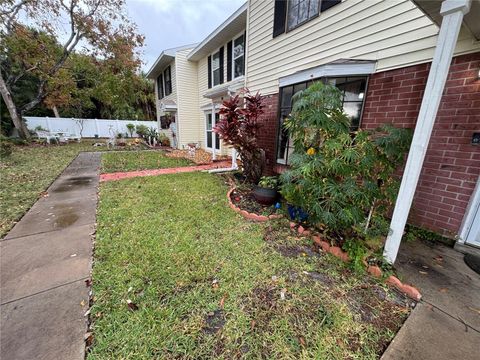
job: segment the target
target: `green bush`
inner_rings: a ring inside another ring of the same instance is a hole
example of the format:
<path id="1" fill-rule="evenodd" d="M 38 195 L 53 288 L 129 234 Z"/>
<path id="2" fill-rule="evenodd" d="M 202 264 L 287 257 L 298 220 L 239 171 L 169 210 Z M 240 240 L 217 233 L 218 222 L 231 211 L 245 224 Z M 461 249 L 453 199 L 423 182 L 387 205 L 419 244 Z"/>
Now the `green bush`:
<path id="1" fill-rule="evenodd" d="M 140 137 L 144 138 L 146 137 L 149 130 L 149 129 L 150 128 L 145 125 L 137 125 L 136 128 L 136 132 Z"/>
<path id="2" fill-rule="evenodd" d="M 351 121 L 343 111 L 341 91 L 335 87 L 318 82 L 293 97 L 294 103 L 291 116 L 284 124 L 294 142 L 294 152 L 291 157 L 291 168 L 281 176 L 282 183 L 281 192 L 288 202 L 304 209 L 309 215 L 309 221 L 326 231 L 343 239 L 356 238 L 379 237 L 378 230 L 387 231 L 381 224 L 385 224 L 384 217 L 394 201 L 397 194 L 399 183 L 393 173 L 401 165 L 411 140 L 411 131 L 387 125 L 373 131 L 359 130 L 353 133 L 350 129 Z M 356 245 L 351 247 L 356 254 L 363 253 Z M 375 228 L 370 227 L 375 223 Z"/>

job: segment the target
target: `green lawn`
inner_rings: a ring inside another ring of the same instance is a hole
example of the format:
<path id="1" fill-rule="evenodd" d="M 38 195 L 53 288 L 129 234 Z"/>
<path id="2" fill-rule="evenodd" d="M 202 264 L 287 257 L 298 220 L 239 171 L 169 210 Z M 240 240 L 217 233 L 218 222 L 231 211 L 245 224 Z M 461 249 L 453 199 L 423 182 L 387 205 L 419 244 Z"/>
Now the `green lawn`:
<path id="1" fill-rule="evenodd" d="M 111 152 L 102 156 L 102 173 L 109 173 L 123 171 L 128 171 L 152 169 L 169 168 L 193 165 L 193 163 L 188 160 L 181 158 L 172 158 L 166 157 L 163 151 L 134 151 L 130 152 Z"/>
<path id="2" fill-rule="evenodd" d="M 311 240 L 298 238 L 289 228 L 286 220 L 265 224 L 250 223 L 228 207 L 226 196 L 227 187 L 221 177 L 205 173 L 188 173 L 101 183 L 93 274 L 93 289 L 94 301 L 91 313 L 94 342 L 88 353 L 88 359 L 201 359 L 210 358 L 231 359 L 235 358 L 310 359 L 377 359 L 391 340 L 408 314 L 408 309 L 396 304 L 405 301 L 369 277 L 351 272 L 330 255 L 319 255 L 311 250 Z"/>
<path id="3" fill-rule="evenodd" d="M 45 191 L 52 182 L 77 155 L 81 151 L 86 151 L 105 150 L 105 147 L 101 148 L 92 147 L 92 141 L 83 141 L 80 143 L 73 143 L 66 145 L 59 146 L 55 145 L 47 146 L 14 146 L 12 156 L 0 158 L 0 237 L 5 235 L 14 224 L 35 202 L 43 191 Z"/>

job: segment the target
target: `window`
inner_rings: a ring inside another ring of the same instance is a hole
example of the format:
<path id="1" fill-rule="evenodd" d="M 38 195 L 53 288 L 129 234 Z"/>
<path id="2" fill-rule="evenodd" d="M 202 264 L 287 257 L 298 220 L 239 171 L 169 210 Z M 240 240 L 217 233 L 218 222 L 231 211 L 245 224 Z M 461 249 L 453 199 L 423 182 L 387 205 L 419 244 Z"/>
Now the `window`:
<path id="1" fill-rule="evenodd" d="M 291 30 L 311 19 L 319 15 L 319 0 L 288 0 L 287 19 L 287 29 Z"/>
<path id="2" fill-rule="evenodd" d="M 207 113 L 206 116 L 206 147 L 210 149 L 213 149 L 213 141 L 215 141 L 215 148 L 216 150 L 220 150 L 220 139 L 219 135 L 214 132 L 213 133 L 212 113 Z M 215 118 L 216 124 L 219 120 L 219 115 L 217 112 L 215 115 Z"/>
<path id="3" fill-rule="evenodd" d="M 162 99 L 164 97 L 163 80 L 163 76 L 161 73 L 157 78 L 157 89 L 158 99 Z"/>
<path id="4" fill-rule="evenodd" d="M 164 72 L 164 82 L 165 96 L 167 96 L 171 94 L 172 92 L 171 71 L 170 65 Z"/>
<path id="5" fill-rule="evenodd" d="M 362 109 L 365 96 L 367 77 L 362 76 L 360 77 L 334 77 L 321 79 L 324 83 L 328 83 L 334 85 L 342 91 L 343 97 L 343 108 L 348 117 L 351 119 L 351 128 L 353 132 L 359 128 Z M 283 124 L 290 114 L 292 109 L 292 97 L 298 92 L 307 88 L 314 81 L 310 81 L 287 86 L 280 89 L 280 104 L 279 123 L 277 145 L 277 163 L 285 164 L 289 164 L 289 157 L 293 151 L 293 145 L 291 141 L 287 130 L 284 129 Z"/>
<path id="6" fill-rule="evenodd" d="M 241 37 L 236 38 L 233 42 L 233 52 L 232 56 L 233 62 L 233 79 L 244 75 L 245 53 L 245 39 L 244 35 L 239 36 Z"/>
<path id="7" fill-rule="evenodd" d="M 305 23 L 319 15 L 319 14 L 340 3 L 343 0 L 275 0 L 274 8 L 273 29 L 273 37 L 276 37 L 282 34 L 287 30 L 291 30 Z"/>
<path id="8" fill-rule="evenodd" d="M 172 121 L 172 115 L 168 114 L 164 114 L 166 115 L 160 116 L 161 129 L 169 129 L 170 125 L 170 124 Z"/>
<path id="9" fill-rule="evenodd" d="M 220 67 L 220 50 L 212 55 L 212 72 L 213 86 L 220 84 L 220 72 L 221 74 Z"/>

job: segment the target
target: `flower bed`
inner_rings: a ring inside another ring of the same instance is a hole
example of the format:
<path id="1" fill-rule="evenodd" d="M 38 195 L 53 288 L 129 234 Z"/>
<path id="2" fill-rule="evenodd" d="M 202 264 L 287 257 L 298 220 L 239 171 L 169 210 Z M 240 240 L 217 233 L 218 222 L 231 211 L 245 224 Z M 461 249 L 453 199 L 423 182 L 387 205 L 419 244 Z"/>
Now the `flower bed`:
<path id="1" fill-rule="evenodd" d="M 211 164 L 213 161 L 211 153 L 206 151 L 202 149 L 197 149 L 193 155 L 190 154 L 188 150 L 182 150 L 174 149 L 174 150 L 167 152 L 165 156 L 172 158 L 182 158 L 187 159 L 193 161 L 197 165 L 204 165 Z M 217 155 L 215 160 L 225 160 L 229 158 L 224 155 Z"/>
<path id="2" fill-rule="evenodd" d="M 273 206 L 265 207 L 259 204 L 253 199 L 246 199 L 247 195 L 247 192 L 241 192 L 241 194 L 237 188 L 232 188 L 227 192 L 227 197 L 230 207 L 235 211 L 239 213 L 247 219 L 259 222 L 264 222 L 269 220 L 279 218 L 283 215 L 274 213 L 271 209 L 268 210 L 272 212 L 269 214 L 257 214 L 254 212 L 250 212 L 242 208 L 242 206 L 252 211 L 251 209 L 256 206 L 266 208 L 272 208 L 275 210 Z M 237 197 L 240 200 L 236 201 Z"/>

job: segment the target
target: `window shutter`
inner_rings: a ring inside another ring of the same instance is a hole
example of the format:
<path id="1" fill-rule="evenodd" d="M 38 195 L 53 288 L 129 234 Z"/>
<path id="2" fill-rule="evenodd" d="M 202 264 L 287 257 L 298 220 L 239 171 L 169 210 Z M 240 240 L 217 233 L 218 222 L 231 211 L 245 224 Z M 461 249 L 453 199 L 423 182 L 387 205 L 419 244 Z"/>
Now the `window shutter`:
<path id="1" fill-rule="evenodd" d="M 220 72 L 220 84 L 224 83 L 224 47 L 221 47 L 219 51 Z"/>
<path id="2" fill-rule="evenodd" d="M 341 3 L 341 0 L 322 0 L 321 3 L 320 13 L 321 12 L 323 12 L 337 4 Z"/>
<path id="3" fill-rule="evenodd" d="M 232 52 L 233 46 L 232 40 L 227 43 L 227 81 L 231 81 L 232 79 L 232 66 L 233 56 Z"/>
<path id="4" fill-rule="evenodd" d="M 171 72 L 171 68 L 170 66 L 167 68 L 169 81 L 168 86 L 168 93 L 171 94 L 172 92 L 172 81 Z"/>
<path id="5" fill-rule="evenodd" d="M 208 88 L 211 88 L 212 86 L 212 61 L 211 56 L 208 56 Z"/>
<path id="6" fill-rule="evenodd" d="M 162 99 L 164 97 L 163 94 L 163 76 L 161 73 L 157 78 L 157 89 L 158 99 Z"/>
<path id="7" fill-rule="evenodd" d="M 286 21 L 287 5 L 287 0 L 275 0 L 274 9 L 274 14 L 273 33 L 273 37 L 277 37 L 285 32 Z"/>

